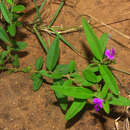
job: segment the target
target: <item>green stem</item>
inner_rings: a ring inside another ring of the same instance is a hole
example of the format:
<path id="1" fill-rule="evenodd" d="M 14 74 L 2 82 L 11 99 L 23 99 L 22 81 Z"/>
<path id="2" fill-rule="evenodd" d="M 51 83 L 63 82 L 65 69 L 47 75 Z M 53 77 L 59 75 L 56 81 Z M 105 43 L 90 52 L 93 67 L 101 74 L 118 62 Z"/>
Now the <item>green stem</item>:
<path id="1" fill-rule="evenodd" d="M 41 24 L 42 21 L 39 9 L 36 3 L 36 0 L 33 0 L 36 10 L 37 15 L 39 18 Z"/>
<path id="2" fill-rule="evenodd" d="M 33 26 L 34 31 L 36 34 L 42 45 L 45 50 L 46 54 L 48 51 L 48 50 L 45 42 L 42 38 L 40 34 L 35 26 Z"/>
<path id="3" fill-rule="evenodd" d="M 42 9 L 47 1 L 48 0 L 44 0 L 39 9 L 39 11 L 40 13 Z M 35 22 L 36 23 L 35 21 L 37 21 L 37 16 L 34 16 L 33 23 Z"/>
<path id="4" fill-rule="evenodd" d="M 64 6 L 65 0 L 62 0 L 54 16 L 49 25 L 49 27 L 51 27 L 55 21 L 63 6 Z"/>

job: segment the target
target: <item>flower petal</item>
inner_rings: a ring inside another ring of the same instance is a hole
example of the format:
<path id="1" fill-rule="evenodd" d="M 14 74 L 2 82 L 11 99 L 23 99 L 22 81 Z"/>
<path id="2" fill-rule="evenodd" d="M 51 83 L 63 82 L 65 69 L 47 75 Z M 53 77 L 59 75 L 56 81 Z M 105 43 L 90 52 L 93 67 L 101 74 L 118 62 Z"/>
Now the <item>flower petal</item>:
<path id="1" fill-rule="evenodd" d="M 112 52 L 111 55 L 114 56 L 115 54 L 115 49 L 113 47 L 111 51 Z"/>
<path id="2" fill-rule="evenodd" d="M 108 58 L 110 55 L 110 50 L 108 49 L 106 49 L 105 54 Z"/>
<path id="3" fill-rule="evenodd" d="M 96 111 L 99 111 L 100 109 L 98 105 L 95 105 L 94 108 Z"/>

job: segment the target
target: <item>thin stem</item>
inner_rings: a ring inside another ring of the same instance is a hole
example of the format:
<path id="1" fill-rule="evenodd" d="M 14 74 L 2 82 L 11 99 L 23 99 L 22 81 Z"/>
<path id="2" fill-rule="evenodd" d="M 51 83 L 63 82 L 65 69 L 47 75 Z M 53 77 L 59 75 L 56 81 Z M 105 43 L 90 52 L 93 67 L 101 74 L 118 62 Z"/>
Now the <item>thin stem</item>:
<path id="1" fill-rule="evenodd" d="M 55 21 L 63 6 L 64 6 L 65 0 L 62 0 L 54 16 L 49 25 L 49 27 L 51 27 Z"/>
<path id="2" fill-rule="evenodd" d="M 36 3 L 36 0 L 33 0 L 36 10 L 37 15 L 39 18 L 41 24 L 42 21 L 39 9 Z"/>
<path id="3" fill-rule="evenodd" d="M 89 14 L 88 16 L 90 17 L 99 23 L 105 26 L 111 30 L 112 30 L 122 36 L 130 40 L 130 37 L 125 34 L 121 32 L 116 29 L 115 29 L 101 21 L 100 21 L 96 18 Z"/>
<path id="4" fill-rule="evenodd" d="M 130 72 L 127 72 L 118 68 L 110 67 L 112 70 L 118 71 L 122 73 L 124 73 L 128 75 L 130 75 Z"/>
<path id="5" fill-rule="evenodd" d="M 33 26 L 34 31 L 36 34 L 42 45 L 45 50 L 46 54 L 48 51 L 48 50 L 45 42 L 42 38 L 40 34 L 35 26 Z"/>
<path id="6" fill-rule="evenodd" d="M 39 11 L 40 13 L 42 9 L 47 1 L 48 0 L 44 0 L 39 9 Z M 37 16 L 34 16 L 34 18 L 33 22 L 34 20 L 33 24 L 34 22 L 37 23 L 34 21 L 37 21 Z"/>

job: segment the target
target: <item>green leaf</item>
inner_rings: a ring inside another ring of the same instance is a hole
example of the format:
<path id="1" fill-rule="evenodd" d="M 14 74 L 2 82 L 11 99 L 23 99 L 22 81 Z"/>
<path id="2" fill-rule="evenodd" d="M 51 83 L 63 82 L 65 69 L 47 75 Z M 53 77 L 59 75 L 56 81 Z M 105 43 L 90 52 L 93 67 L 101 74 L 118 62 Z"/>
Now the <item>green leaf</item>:
<path id="1" fill-rule="evenodd" d="M 33 81 L 33 90 L 35 91 L 39 90 L 43 82 L 43 79 L 39 78 L 35 78 Z"/>
<path id="2" fill-rule="evenodd" d="M 37 28 L 36 27 L 32 28 L 34 29 L 34 31 L 36 34 L 40 42 L 46 53 L 48 52 L 48 49 L 45 42 L 39 32 Z"/>
<path id="3" fill-rule="evenodd" d="M 18 68 L 20 66 L 19 62 L 19 58 L 17 54 L 14 56 L 14 58 L 12 63 L 15 68 Z"/>
<path id="4" fill-rule="evenodd" d="M 11 5 L 13 5 L 13 0 L 6 0 L 7 3 Z"/>
<path id="5" fill-rule="evenodd" d="M 58 102 L 60 106 L 63 111 L 67 111 L 66 110 L 68 106 L 68 100 L 67 96 L 64 95 L 58 92 L 55 92 L 56 96 L 58 100 Z M 60 85 L 61 88 L 64 82 L 64 80 L 62 79 L 58 80 L 54 80 L 53 85 Z"/>
<path id="6" fill-rule="evenodd" d="M 54 71 L 54 72 L 58 72 L 62 74 L 63 75 L 65 75 L 69 73 L 69 65 L 67 64 L 60 64 L 58 65 L 57 65 Z"/>
<path id="7" fill-rule="evenodd" d="M 8 4 L 13 5 L 13 0 L 6 0 Z"/>
<path id="8" fill-rule="evenodd" d="M 85 99 L 92 98 L 94 95 L 94 93 L 89 89 L 81 87 L 69 86 L 65 86 L 65 85 L 61 87 L 62 86 L 57 85 L 53 85 L 51 88 L 55 91 L 60 93 L 66 96 L 69 96 L 74 98 Z"/>
<path id="9" fill-rule="evenodd" d="M 1 52 L 0 53 L 0 59 L 4 60 L 4 58 L 8 55 L 8 51 L 3 51 Z"/>
<path id="10" fill-rule="evenodd" d="M 109 84 L 105 84 L 102 89 L 101 94 L 100 92 L 100 96 L 102 99 L 106 97 L 108 92 L 109 86 Z"/>
<path id="11" fill-rule="evenodd" d="M 55 67 L 59 58 L 59 38 L 57 37 L 56 36 L 52 43 L 48 51 L 46 59 L 46 66 L 49 71 L 52 71 Z"/>
<path id="12" fill-rule="evenodd" d="M 34 73 L 31 75 L 31 79 L 34 80 L 38 78 L 40 78 L 38 79 L 42 78 L 42 75 L 39 73 Z"/>
<path id="13" fill-rule="evenodd" d="M 4 29 L 0 26 L 0 39 L 6 43 L 9 43 L 10 41 L 8 35 Z"/>
<path id="14" fill-rule="evenodd" d="M 98 72 L 99 70 L 99 69 L 98 65 L 89 64 L 86 69 L 87 69 L 93 72 Z"/>
<path id="15" fill-rule="evenodd" d="M 26 10 L 24 9 L 26 8 L 22 5 L 16 5 L 14 7 L 13 5 L 12 11 L 14 12 L 18 12 Z"/>
<path id="16" fill-rule="evenodd" d="M 4 51 L 0 52 L 0 65 L 3 65 L 5 63 L 5 59 L 8 55 L 8 51 Z"/>
<path id="17" fill-rule="evenodd" d="M 31 70 L 31 66 L 26 66 L 28 67 L 22 68 L 22 71 L 25 73 L 29 73 Z"/>
<path id="18" fill-rule="evenodd" d="M 65 116 L 66 121 L 67 120 L 70 120 L 72 118 L 78 113 L 82 110 L 86 103 L 86 100 L 76 99 L 74 101 L 67 112 Z"/>
<path id="19" fill-rule="evenodd" d="M 14 24 L 12 24 L 8 26 L 8 31 L 12 37 L 14 37 L 16 33 L 16 25 Z"/>
<path id="20" fill-rule="evenodd" d="M 108 114 L 110 113 L 110 107 L 108 101 L 104 101 L 106 102 L 103 102 L 103 107 L 104 111 Z"/>
<path id="21" fill-rule="evenodd" d="M 71 73 L 76 71 L 76 67 L 75 60 L 74 62 L 73 60 L 69 62 L 68 66 L 69 68 L 69 72 Z"/>
<path id="22" fill-rule="evenodd" d="M 116 83 L 115 79 L 112 73 L 106 65 L 100 65 L 99 68 L 101 75 L 104 80 L 106 84 L 109 84 L 109 87 L 112 92 L 116 95 L 119 95 L 119 92 L 118 87 Z"/>
<path id="23" fill-rule="evenodd" d="M 61 36 L 63 35 L 61 35 L 56 31 L 54 30 L 56 29 L 50 28 L 50 30 L 52 30 L 56 35 L 57 36 L 58 36 L 61 41 L 62 41 L 75 52 L 79 54 L 79 52 L 74 46 L 64 39 L 65 38 Z"/>
<path id="24" fill-rule="evenodd" d="M 80 86 L 91 86 L 95 83 L 90 82 L 86 80 L 81 76 L 79 75 L 81 74 L 75 73 L 74 73 L 69 76 L 75 79 L 73 79 L 76 84 L 80 84 Z"/>
<path id="25" fill-rule="evenodd" d="M 10 13 L 8 9 L 5 5 L 3 1 L 1 1 L 0 6 L 1 11 L 4 18 L 7 23 L 10 23 Z"/>
<path id="26" fill-rule="evenodd" d="M 97 83 L 97 78 L 96 74 L 94 74 L 91 70 L 87 69 L 85 69 L 82 73 L 85 79 L 90 82 Z"/>
<path id="27" fill-rule="evenodd" d="M 17 22 L 15 23 L 17 27 L 18 27 L 22 26 L 22 22 L 18 21 L 15 21 Z"/>
<path id="28" fill-rule="evenodd" d="M 70 78 L 69 80 L 65 80 L 64 84 L 62 85 L 67 86 L 72 86 L 72 80 Z"/>
<path id="29" fill-rule="evenodd" d="M 109 99 L 109 104 L 120 106 L 130 106 L 130 99 L 126 98 L 122 96 L 115 96 L 111 95 L 112 99 L 110 101 Z M 110 95 L 110 94 L 109 93 L 109 95 Z"/>
<path id="30" fill-rule="evenodd" d="M 107 33 L 103 33 L 99 40 L 100 45 L 102 50 L 102 58 L 104 54 L 104 53 L 108 40 L 108 34 Z"/>
<path id="31" fill-rule="evenodd" d="M 62 78 L 62 74 L 58 72 L 54 72 L 51 76 L 52 79 L 61 79 Z"/>
<path id="32" fill-rule="evenodd" d="M 38 73 L 41 74 L 43 76 L 45 76 L 49 78 L 51 78 L 53 76 L 47 72 L 48 71 L 42 70 Z"/>
<path id="33" fill-rule="evenodd" d="M 40 55 L 39 58 L 36 60 L 35 67 L 37 71 L 41 70 L 43 66 L 43 59 Z"/>
<path id="34" fill-rule="evenodd" d="M 36 13 L 40 21 L 40 24 L 42 22 L 41 15 L 40 16 L 40 11 L 36 3 L 36 0 L 33 0 L 34 6 L 35 4 L 36 12 Z"/>
<path id="35" fill-rule="evenodd" d="M 27 47 L 27 43 L 25 42 L 17 41 L 13 40 L 12 43 L 14 46 L 14 50 L 17 51 L 23 50 L 23 49 Z"/>
<path id="36" fill-rule="evenodd" d="M 68 101 L 67 96 L 64 95 L 60 93 L 56 92 L 55 93 L 57 98 L 60 106 L 63 111 L 66 111 L 68 106 Z"/>
<path id="37" fill-rule="evenodd" d="M 101 48 L 100 43 L 96 35 L 93 31 L 91 27 L 88 23 L 84 18 L 82 18 L 82 22 L 85 34 L 86 38 L 88 41 L 88 43 L 92 52 L 94 55 L 98 60 L 102 60 L 102 52 Z"/>

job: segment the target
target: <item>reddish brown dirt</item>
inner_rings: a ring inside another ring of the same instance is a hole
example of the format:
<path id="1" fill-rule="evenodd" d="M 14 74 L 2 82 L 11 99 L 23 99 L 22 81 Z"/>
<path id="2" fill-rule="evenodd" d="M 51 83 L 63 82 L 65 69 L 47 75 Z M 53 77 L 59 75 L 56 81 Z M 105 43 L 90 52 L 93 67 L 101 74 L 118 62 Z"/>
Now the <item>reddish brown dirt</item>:
<path id="1" fill-rule="evenodd" d="M 47 84 L 43 84 L 41 89 L 37 92 L 32 92 L 32 82 L 29 74 L 19 73 L 10 74 L 10 75 L 6 72 L 2 72 L 0 75 L 0 130 L 66 130 L 64 129 L 73 130 L 115 130 L 114 120 L 120 116 L 126 111 L 123 107 L 115 107 L 111 110 L 111 114 L 109 116 L 102 113 L 98 113 L 93 110 L 91 106 L 86 106 L 86 108 L 73 119 L 69 122 L 65 121 L 64 116 L 59 107 L 55 105 L 56 99 L 54 94 Z M 130 35 L 130 1 L 128 0 L 70 0 L 66 0 L 66 4 L 63 8 L 55 23 L 55 25 L 66 27 L 76 25 L 80 25 L 81 21 L 80 16 L 90 14 L 105 23 L 113 23 L 117 21 L 127 20 L 113 24 L 111 26 L 128 35 Z M 113 66 L 130 72 L 130 40 L 126 39 L 114 32 L 110 30 L 105 27 L 102 27 L 101 30 L 108 33 L 112 35 L 113 40 L 109 40 L 108 44 L 108 48 L 114 47 L 116 50 L 116 62 L 117 64 Z M 21 67 L 28 65 L 34 65 L 35 61 L 38 56 L 43 56 L 45 59 L 45 55 L 38 41 L 34 35 L 30 32 L 23 28 L 20 28 L 17 35 L 17 39 L 26 41 L 28 43 L 28 47 L 22 52 L 27 55 L 20 57 Z M 83 59 L 73 52 L 70 48 L 66 47 L 62 42 L 61 45 L 61 50 L 60 63 L 68 63 L 72 58 L 76 61 L 78 69 L 84 69 L 87 65 L 87 60 Z M 87 44 L 85 37 L 83 32 L 74 32 L 76 33 L 65 34 L 64 36 L 66 40 L 67 40 L 85 55 L 88 53 Z M 44 17 L 43 21 L 45 25 L 51 20 L 58 6 L 57 0 L 48 1 L 44 10 Z M 33 4 L 31 0 L 27 0 L 22 2 L 27 6 L 26 15 L 22 18 L 23 22 L 32 20 L 32 16 L 35 12 Z M 113 71 L 115 75 L 119 78 L 122 83 L 126 88 L 130 89 L 130 76 L 114 71 Z M 125 130 L 125 119 L 121 119 L 118 123 L 119 130 Z M 128 94 L 120 86 L 120 91 L 121 95 L 128 97 Z M 47 42 L 47 35 L 43 32 L 43 37 Z M 100 31 L 95 30 L 98 35 L 102 35 Z"/>

